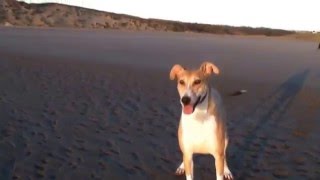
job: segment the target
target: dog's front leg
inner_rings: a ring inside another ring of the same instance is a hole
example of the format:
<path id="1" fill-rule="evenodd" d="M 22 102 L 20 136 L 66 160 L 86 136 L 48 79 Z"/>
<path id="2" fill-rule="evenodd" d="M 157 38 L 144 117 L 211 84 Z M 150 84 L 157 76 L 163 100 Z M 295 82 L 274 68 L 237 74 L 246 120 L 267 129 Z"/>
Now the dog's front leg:
<path id="1" fill-rule="evenodd" d="M 193 168 L 192 157 L 192 153 L 184 153 L 183 156 L 183 161 L 185 170 L 186 180 L 192 180 L 193 178 Z"/>
<path id="2" fill-rule="evenodd" d="M 225 157 L 223 153 L 217 153 L 219 154 L 215 155 L 215 160 L 216 174 L 217 180 L 223 180 L 224 176 L 224 167 Z"/>

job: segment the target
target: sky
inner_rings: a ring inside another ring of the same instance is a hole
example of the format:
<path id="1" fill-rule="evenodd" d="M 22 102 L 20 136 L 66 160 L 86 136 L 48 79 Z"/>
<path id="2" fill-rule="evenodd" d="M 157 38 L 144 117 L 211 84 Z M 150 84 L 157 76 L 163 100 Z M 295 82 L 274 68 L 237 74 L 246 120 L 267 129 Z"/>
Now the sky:
<path id="1" fill-rule="evenodd" d="M 138 16 L 144 18 L 153 18 L 198 23 L 239 26 L 261 27 L 276 28 L 280 29 L 293 30 L 320 31 L 320 0 L 24 0 L 22 1 L 35 3 L 48 2 L 55 2 L 73 5 L 111 12 Z"/>

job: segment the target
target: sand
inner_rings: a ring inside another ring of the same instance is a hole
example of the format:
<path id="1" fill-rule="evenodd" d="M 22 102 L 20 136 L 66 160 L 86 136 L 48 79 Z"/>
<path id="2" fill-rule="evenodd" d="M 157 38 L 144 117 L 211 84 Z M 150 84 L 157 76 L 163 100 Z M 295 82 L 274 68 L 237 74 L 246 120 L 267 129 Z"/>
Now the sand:
<path id="1" fill-rule="evenodd" d="M 212 78 L 212 83 L 222 94 L 228 114 L 228 130 L 230 138 L 228 153 L 229 165 L 236 179 L 318 179 L 320 175 L 320 53 L 315 47 L 315 43 L 278 39 L 249 38 L 234 36 L 223 36 L 169 33 L 128 32 L 60 29 L 0 28 L 0 179 L 185 179 L 173 175 L 181 160 L 176 134 L 179 117 L 181 111 L 175 82 L 169 80 L 169 72 L 172 65 L 178 63 L 191 67 L 196 67 L 204 60 L 212 60 L 221 70 L 221 75 Z M 214 159 L 206 155 L 195 155 L 195 179 L 215 179 Z M 248 92 L 239 96 L 228 96 L 233 92 L 245 88 Z"/>

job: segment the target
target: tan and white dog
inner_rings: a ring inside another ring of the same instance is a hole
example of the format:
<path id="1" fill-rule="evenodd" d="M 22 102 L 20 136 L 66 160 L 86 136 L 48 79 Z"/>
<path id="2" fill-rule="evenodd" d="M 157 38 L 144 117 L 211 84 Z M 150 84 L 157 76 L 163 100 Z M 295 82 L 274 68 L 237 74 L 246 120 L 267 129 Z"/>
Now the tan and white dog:
<path id="1" fill-rule="evenodd" d="M 226 115 L 223 107 L 222 100 L 217 90 L 210 88 L 208 79 L 211 74 L 219 74 L 219 69 L 213 64 L 209 62 L 205 62 L 196 70 L 187 70 L 180 65 L 177 64 L 172 67 L 170 74 L 170 79 L 173 80 L 177 79 L 177 87 L 180 97 L 182 107 L 182 111 L 178 131 L 179 146 L 183 154 L 183 161 L 176 171 L 176 175 L 182 175 L 185 173 L 187 180 L 193 180 L 193 154 L 199 153 L 200 154 L 209 154 L 214 156 L 215 160 L 216 174 L 217 180 L 229 179 L 233 179 L 232 175 L 228 167 L 226 159 L 226 151 L 228 143 L 228 140 L 226 124 Z"/>

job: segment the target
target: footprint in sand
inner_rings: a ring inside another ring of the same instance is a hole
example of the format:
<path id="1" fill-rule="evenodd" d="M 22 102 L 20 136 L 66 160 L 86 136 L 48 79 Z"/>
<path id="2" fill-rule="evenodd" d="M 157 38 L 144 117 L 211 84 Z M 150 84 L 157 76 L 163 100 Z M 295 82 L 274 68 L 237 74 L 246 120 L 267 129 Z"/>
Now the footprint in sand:
<path id="1" fill-rule="evenodd" d="M 35 169 L 40 171 L 44 171 L 45 169 L 43 164 L 35 164 L 34 167 Z"/>
<path id="2" fill-rule="evenodd" d="M 76 142 L 82 144 L 86 142 L 82 139 L 76 139 Z"/>
<path id="3" fill-rule="evenodd" d="M 107 168 L 105 164 L 102 162 L 98 162 L 99 167 L 103 170 L 105 170 Z"/>
<path id="4" fill-rule="evenodd" d="M 30 154 L 32 154 L 30 150 L 27 150 L 25 153 L 25 155 L 28 157 L 32 155 Z"/>
<path id="5" fill-rule="evenodd" d="M 108 140 L 107 140 L 105 144 L 106 144 L 107 148 L 108 146 L 109 148 L 114 146 L 114 143 L 112 141 Z"/>
<path id="6" fill-rule="evenodd" d="M 44 178 L 45 176 L 45 172 L 43 171 L 39 171 L 35 173 L 35 177 L 38 178 Z"/>
<path id="7" fill-rule="evenodd" d="M 112 154 L 110 151 L 102 149 L 100 149 L 100 154 L 99 155 L 100 157 L 105 156 L 109 157 L 113 155 Z"/>
<path id="8" fill-rule="evenodd" d="M 133 112 L 137 112 L 139 109 L 139 105 L 138 107 L 136 99 L 131 98 L 131 99 L 125 101 L 124 103 L 127 108 L 130 108 L 128 110 L 132 111 Z"/>
<path id="9" fill-rule="evenodd" d="M 290 175 L 289 174 L 288 170 L 285 169 L 280 167 L 281 168 L 276 168 L 273 173 L 273 176 L 277 178 L 286 178 Z"/>
<path id="10" fill-rule="evenodd" d="M 49 162 L 45 159 L 41 159 L 40 163 L 41 162 L 44 166 L 45 165 Z"/>
<path id="11" fill-rule="evenodd" d="M 73 150 L 69 147 L 62 147 L 62 151 L 68 153 L 68 154 L 73 153 Z"/>
<path id="12" fill-rule="evenodd" d="M 138 161 L 139 159 L 139 157 L 137 153 L 136 152 L 132 152 L 131 155 L 134 160 Z"/>
<path id="13" fill-rule="evenodd" d="M 160 157 L 160 159 L 164 162 L 168 164 L 171 164 L 172 163 L 171 160 L 166 157 Z"/>
<path id="14" fill-rule="evenodd" d="M 132 141 L 130 140 L 126 137 L 119 137 L 119 141 L 121 141 L 128 144 L 132 144 Z"/>
<path id="15" fill-rule="evenodd" d="M 73 169 L 77 169 L 78 165 L 74 162 L 69 162 L 68 165 Z"/>
<path id="16" fill-rule="evenodd" d="M 88 107 L 89 107 L 87 103 L 82 103 L 80 109 L 80 114 L 82 115 L 86 115 L 88 111 Z"/>
<path id="17" fill-rule="evenodd" d="M 116 155 L 120 155 L 120 152 L 114 149 L 110 149 L 110 153 L 111 152 Z"/>
<path id="18" fill-rule="evenodd" d="M 18 175 L 14 174 L 12 177 L 13 180 L 17 180 L 22 178 Z"/>
<path id="19" fill-rule="evenodd" d="M 52 152 L 48 152 L 47 155 L 48 157 L 53 158 L 55 157 L 53 153 Z"/>

